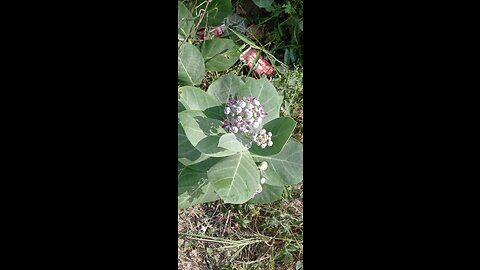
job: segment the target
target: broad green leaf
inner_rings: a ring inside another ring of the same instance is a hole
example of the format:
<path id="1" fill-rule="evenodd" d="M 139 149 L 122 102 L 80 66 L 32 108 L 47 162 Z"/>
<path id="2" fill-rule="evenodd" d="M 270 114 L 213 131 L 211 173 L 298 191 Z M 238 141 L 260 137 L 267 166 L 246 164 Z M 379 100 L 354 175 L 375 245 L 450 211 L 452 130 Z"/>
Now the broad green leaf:
<path id="1" fill-rule="evenodd" d="M 203 58 L 200 52 L 193 44 L 186 43 L 179 49 L 178 56 L 178 80 L 179 84 L 183 86 L 188 85 L 192 86 L 200 84 L 205 74 L 205 67 L 204 63 Z"/>
<path id="2" fill-rule="evenodd" d="M 190 165 L 200 162 L 208 158 L 208 156 L 207 156 L 198 150 L 190 143 L 185 134 L 185 132 L 183 128 L 180 123 L 179 121 L 178 124 L 178 161 L 187 166 Z"/>
<path id="3" fill-rule="evenodd" d="M 218 146 L 227 149 L 237 152 L 242 152 L 248 150 L 248 149 L 240 139 L 239 137 L 243 135 L 237 135 L 232 133 L 228 133 L 221 136 L 219 142 Z"/>
<path id="4" fill-rule="evenodd" d="M 194 19 L 191 14 L 190 12 L 182 2 L 178 1 L 178 35 L 183 39 L 190 33 L 194 24 Z"/>
<path id="5" fill-rule="evenodd" d="M 272 133 L 272 140 L 273 144 L 271 147 L 267 147 L 263 149 L 255 144 L 254 143 L 250 149 L 251 153 L 259 155 L 266 156 L 277 154 L 281 151 L 286 143 L 290 137 L 292 133 L 295 128 L 296 124 L 295 120 L 289 117 L 280 117 L 269 122 L 262 127 L 267 131 Z"/>
<path id="6" fill-rule="evenodd" d="M 245 84 L 240 77 L 232 74 L 228 74 L 222 76 L 211 84 L 208 89 L 207 93 L 213 96 L 220 102 L 224 105 L 227 101 L 230 94 L 233 96 L 237 93 L 239 89 L 243 87 Z"/>
<path id="7" fill-rule="evenodd" d="M 264 120 L 263 124 L 269 123 L 268 122 L 279 117 L 279 112 L 282 101 L 275 88 L 268 80 L 268 79 L 264 77 L 257 80 L 251 79 L 246 81 L 245 85 L 240 88 L 236 94 L 239 96 L 246 96 L 250 95 L 256 98 L 264 107 L 264 109 L 268 114 Z"/>
<path id="8" fill-rule="evenodd" d="M 295 139 L 290 138 L 280 153 L 270 156 L 263 156 L 252 154 L 253 159 L 258 163 L 264 161 L 268 162 L 268 167 L 266 171 L 267 184 L 278 186 L 293 185 L 303 181 L 303 145 Z"/>
<path id="9" fill-rule="evenodd" d="M 258 7 L 263 8 L 267 8 L 271 6 L 274 1 L 275 0 L 253 0 L 253 1 Z"/>
<path id="10" fill-rule="evenodd" d="M 220 24 L 227 17 L 231 14 L 233 10 L 231 0 L 211 0 L 207 8 L 207 2 L 208 1 L 203 1 L 199 6 L 198 10 L 205 9 L 206 6 L 206 14 L 203 19 L 200 25 L 201 27 L 210 26 L 215 26 Z"/>
<path id="11" fill-rule="evenodd" d="M 263 175 L 266 179 L 266 181 L 265 183 L 272 186 L 283 187 L 288 185 L 289 184 L 285 181 L 284 181 L 282 177 L 277 173 L 275 168 L 269 165 L 265 171 L 263 171 Z"/>
<path id="12" fill-rule="evenodd" d="M 225 203 L 241 204 L 251 199 L 255 193 L 257 184 L 259 183 L 260 177 L 260 173 L 249 152 L 248 151 L 236 154 L 222 159 L 211 168 L 208 172 L 208 177 L 216 192 Z"/>
<path id="13" fill-rule="evenodd" d="M 267 184 L 263 184 L 262 187 L 262 192 L 254 196 L 249 202 L 249 203 L 262 204 L 270 203 L 278 200 L 282 198 L 282 194 L 285 187 L 273 186 Z"/>
<path id="14" fill-rule="evenodd" d="M 205 110 L 208 108 L 217 106 L 222 105 L 214 97 L 208 94 L 200 88 L 189 86 L 185 86 L 180 88 L 181 91 L 180 100 L 187 110 Z"/>
<path id="15" fill-rule="evenodd" d="M 200 44 L 200 50 L 205 62 L 205 66 L 206 70 L 211 71 L 222 71 L 226 70 L 239 60 L 240 53 L 241 53 L 238 47 L 232 40 L 228 39 L 213 39 L 209 40 L 206 40 Z"/>
<path id="16" fill-rule="evenodd" d="M 191 206 L 195 204 L 204 203 L 214 201 L 219 199 L 208 179 L 206 170 L 201 171 L 190 168 L 192 167 L 184 166 L 179 163 L 178 166 L 178 208 L 186 208 Z"/>
<path id="17" fill-rule="evenodd" d="M 223 120 L 225 117 L 224 111 L 225 107 L 225 105 L 220 105 L 218 106 L 210 107 L 203 111 L 205 115 L 209 118 L 220 120 Z"/>
<path id="18" fill-rule="evenodd" d="M 197 149 L 208 156 L 215 157 L 222 157 L 235 154 L 235 152 L 218 146 L 220 137 L 227 132 L 221 127 L 221 121 L 216 119 L 207 118 L 202 111 L 191 110 L 187 110 L 178 114 L 181 124 L 190 143 Z"/>
<path id="19" fill-rule="evenodd" d="M 176 112 L 180 112 L 186 110 L 185 106 L 178 100 L 178 111 Z"/>

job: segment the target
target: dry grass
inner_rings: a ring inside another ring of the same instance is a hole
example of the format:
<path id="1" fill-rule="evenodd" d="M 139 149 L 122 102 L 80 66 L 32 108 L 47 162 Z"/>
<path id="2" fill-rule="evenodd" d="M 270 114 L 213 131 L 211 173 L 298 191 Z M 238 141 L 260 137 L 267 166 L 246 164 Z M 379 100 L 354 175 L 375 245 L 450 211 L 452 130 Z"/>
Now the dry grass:
<path id="1" fill-rule="evenodd" d="M 296 269 L 296 265 L 301 263 L 303 259 L 303 185 L 301 184 L 289 189 L 284 195 L 284 199 L 275 203 L 266 205 L 254 205 L 250 204 L 238 205 L 225 204 L 220 201 L 202 205 L 197 205 L 187 209 L 179 210 L 178 217 L 178 269 L 207 269 L 211 270 L 222 269 Z"/>

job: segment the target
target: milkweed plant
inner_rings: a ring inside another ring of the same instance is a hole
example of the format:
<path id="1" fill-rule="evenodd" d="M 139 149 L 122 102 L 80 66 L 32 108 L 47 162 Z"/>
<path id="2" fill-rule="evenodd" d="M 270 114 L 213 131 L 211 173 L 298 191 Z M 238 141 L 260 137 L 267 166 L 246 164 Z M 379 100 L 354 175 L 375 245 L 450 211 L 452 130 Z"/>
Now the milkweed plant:
<path id="1" fill-rule="evenodd" d="M 303 145 L 291 136 L 296 125 L 295 119 L 280 116 L 280 108 L 284 99 L 266 77 L 255 78 L 226 74 L 211 83 L 205 92 L 197 86 L 203 81 L 206 71 L 224 71 L 238 62 L 238 46 L 232 40 L 219 38 L 203 40 L 196 45 L 184 40 L 194 34 L 193 23 L 195 19 L 187 7 L 179 0 L 178 97 L 178 208 L 186 208 L 196 204 L 222 200 L 226 203 L 238 204 L 249 203 L 269 203 L 280 199 L 286 186 L 297 184 L 303 180 Z M 216 11 L 206 23 L 217 24 L 225 20 L 232 8 L 229 0 L 211 0 L 209 4 L 225 10 Z"/>

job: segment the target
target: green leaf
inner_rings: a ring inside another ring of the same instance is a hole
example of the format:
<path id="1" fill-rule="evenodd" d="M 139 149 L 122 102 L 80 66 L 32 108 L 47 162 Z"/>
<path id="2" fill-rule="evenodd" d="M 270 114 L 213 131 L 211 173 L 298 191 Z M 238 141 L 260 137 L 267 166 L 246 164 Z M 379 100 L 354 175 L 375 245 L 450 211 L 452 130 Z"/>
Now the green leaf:
<path id="1" fill-rule="evenodd" d="M 280 117 L 269 122 L 262 127 L 267 131 L 272 133 L 272 140 L 273 144 L 271 147 L 267 147 L 263 149 L 255 144 L 254 143 L 250 149 L 251 153 L 259 155 L 266 156 L 277 154 L 281 151 L 290 137 L 293 132 L 295 128 L 296 124 L 295 120 L 289 117 Z"/>
<path id="2" fill-rule="evenodd" d="M 238 152 L 242 152 L 248 150 L 248 148 L 242 142 L 238 137 L 243 135 L 237 135 L 232 133 L 228 133 L 221 136 L 219 142 L 218 146 L 233 151 Z"/>
<path id="3" fill-rule="evenodd" d="M 209 108 L 221 105 L 221 103 L 217 101 L 214 97 L 208 94 L 200 88 L 189 86 L 185 86 L 180 88 L 182 93 L 180 96 L 180 100 L 187 110 L 199 110 L 203 111 Z"/>
<path id="4" fill-rule="evenodd" d="M 219 199 L 219 197 L 215 192 L 212 186 L 208 180 L 207 174 L 207 170 L 197 170 L 190 168 L 192 167 L 185 166 L 180 163 L 178 165 L 178 208 L 186 208 L 191 206 L 195 204 L 204 203 L 214 201 Z"/>
<path id="5" fill-rule="evenodd" d="M 183 128 L 180 123 L 179 121 L 178 123 L 178 152 L 177 150 L 178 157 L 178 161 L 187 166 L 190 165 L 200 162 L 208 158 L 208 156 L 207 156 L 195 148 L 189 141 L 185 134 L 185 132 Z"/>
<path id="6" fill-rule="evenodd" d="M 240 77 L 232 74 L 228 74 L 222 76 L 211 84 L 206 92 L 216 98 L 217 100 L 223 104 L 227 102 L 229 95 L 235 96 L 239 89 L 243 87 L 245 84 Z"/>
<path id="7" fill-rule="evenodd" d="M 279 118 L 279 112 L 282 101 L 281 97 L 278 95 L 277 91 L 273 85 L 269 82 L 267 78 L 263 77 L 263 78 L 256 80 L 249 78 L 246 82 L 244 86 L 240 88 L 236 94 L 239 96 L 246 96 L 250 95 L 254 97 L 263 105 L 264 105 L 264 109 L 268 114 L 263 121 L 263 125 L 274 119 Z"/>
<path id="8" fill-rule="evenodd" d="M 201 27 L 208 26 L 215 26 L 220 24 L 227 17 L 233 12 L 232 5 L 230 0 L 211 0 L 206 10 L 206 14 L 203 19 L 200 25 Z M 207 1 L 203 1 L 199 6 L 198 10 L 205 9 Z"/>
<path id="9" fill-rule="evenodd" d="M 205 74 L 205 67 L 204 63 L 203 58 L 199 50 L 192 44 L 186 43 L 179 49 L 178 56 L 178 80 L 179 84 L 183 86 L 188 85 L 192 86 L 197 85 L 201 83 Z"/>
<path id="10" fill-rule="evenodd" d="M 227 29 L 231 32 L 235 34 L 239 39 L 249 45 L 249 46 L 258 50 L 260 50 L 262 49 L 258 46 L 252 41 L 249 38 L 242 34 L 236 31 L 229 27 Z"/>
<path id="11" fill-rule="evenodd" d="M 227 132 L 221 127 L 222 124 L 220 120 L 208 118 L 205 115 L 202 111 L 191 110 L 187 110 L 178 114 L 181 124 L 190 143 L 197 149 L 208 156 L 215 157 L 222 157 L 235 154 L 235 152 L 218 146 L 220 137 Z"/>
<path id="12" fill-rule="evenodd" d="M 271 6 L 274 1 L 275 0 L 253 0 L 253 1 L 258 7 L 263 8 L 267 8 Z"/>
<path id="13" fill-rule="evenodd" d="M 180 112 L 186 110 L 185 106 L 178 100 L 178 111 L 176 112 Z"/>
<path id="14" fill-rule="evenodd" d="M 265 172 L 266 176 L 266 183 L 270 185 L 280 186 L 293 185 L 303 181 L 303 145 L 295 139 L 290 138 L 280 153 L 270 156 L 263 156 L 252 154 L 253 159 L 258 163 L 264 161 L 268 162 L 268 167 Z"/>
<path id="15" fill-rule="evenodd" d="M 289 50 L 290 49 L 286 48 L 284 54 L 284 63 L 287 65 L 289 65 L 290 59 Z"/>
<path id="16" fill-rule="evenodd" d="M 192 28 L 194 24 L 194 19 L 191 14 L 189 10 L 186 7 L 181 1 L 178 1 L 178 34 L 183 40 L 192 30 Z"/>
<path id="17" fill-rule="evenodd" d="M 273 186 L 267 184 L 263 184 L 262 187 L 262 192 L 254 196 L 249 202 L 251 203 L 260 204 L 264 204 L 273 202 L 278 200 L 282 198 L 282 194 L 285 187 Z"/>
<path id="18" fill-rule="evenodd" d="M 206 70 L 211 71 L 222 71 L 226 70 L 232 66 L 238 60 L 241 53 L 238 47 L 232 40 L 228 39 L 212 39 L 210 40 L 206 40 L 200 44 L 200 50 L 205 61 Z"/>
<path id="19" fill-rule="evenodd" d="M 251 199 L 254 195 L 260 179 L 260 173 L 249 152 L 242 152 L 222 159 L 208 170 L 208 177 L 216 192 L 225 203 L 241 204 Z"/>

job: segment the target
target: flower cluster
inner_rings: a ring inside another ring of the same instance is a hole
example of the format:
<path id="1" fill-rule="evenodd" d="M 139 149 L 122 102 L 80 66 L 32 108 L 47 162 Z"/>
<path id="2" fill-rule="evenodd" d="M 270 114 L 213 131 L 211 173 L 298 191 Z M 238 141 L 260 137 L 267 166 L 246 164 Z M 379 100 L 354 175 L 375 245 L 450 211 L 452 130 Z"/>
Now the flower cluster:
<path id="1" fill-rule="evenodd" d="M 253 97 L 249 96 L 241 98 L 237 97 L 232 97 L 230 96 L 227 103 L 224 111 L 226 118 L 223 122 L 222 127 L 226 129 L 228 132 L 252 134 L 256 132 L 261 126 L 263 120 L 268 114 L 264 111 L 264 107 L 260 103 L 260 102 Z"/>
<path id="2" fill-rule="evenodd" d="M 267 133 L 265 129 L 261 129 L 258 133 L 259 134 L 254 134 L 252 138 L 255 143 L 263 149 L 264 148 L 268 145 L 268 146 L 272 146 L 273 144 L 272 139 L 271 141 L 272 135 L 271 131 Z"/>

